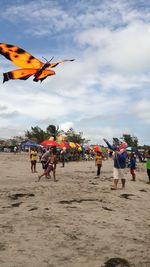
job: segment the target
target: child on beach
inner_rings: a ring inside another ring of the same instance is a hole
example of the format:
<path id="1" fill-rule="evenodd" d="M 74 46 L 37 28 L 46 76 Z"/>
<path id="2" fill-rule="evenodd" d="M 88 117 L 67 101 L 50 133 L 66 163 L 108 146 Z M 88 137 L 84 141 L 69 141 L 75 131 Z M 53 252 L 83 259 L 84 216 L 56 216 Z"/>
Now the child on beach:
<path id="1" fill-rule="evenodd" d="M 31 172 L 34 173 L 32 172 L 36 173 L 37 171 L 36 170 L 37 156 L 37 152 L 35 148 L 33 148 L 35 147 L 31 148 L 30 156 L 31 162 Z"/>
<path id="2" fill-rule="evenodd" d="M 58 160 L 57 161 L 57 156 L 55 154 L 51 154 L 53 155 L 49 156 L 47 163 L 47 167 L 42 174 L 38 176 L 38 181 L 40 181 L 40 180 L 43 176 L 47 176 L 45 177 L 49 179 L 51 178 L 50 173 L 53 172 L 53 177 L 55 182 L 57 181 L 56 178 L 56 167 Z"/>
<path id="3" fill-rule="evenodd" d="M 98 151 L 97 150 L 95 160 L 95 164 L 97 167 L 97 174 L 98 178 L 100 175 L 102 164 L 102 160 L 103 156 L 102 158 L 102 152 Z"/>
<path id="4" fill-rule="evenodd" d="M 47 161 L 48 163 L 48 159 L 51 155 L 51 151 L 50 148 L 47 148 L 47 151 L 43 153 L 43 155 L 41 157 L 42 168 L 45 170 L 46 170 L 48 166 Z"/>
<path id="5" fill-rule="evenodd" d="M 136 181 L 136 177 L 135 173 L 136 167 L 136 157 L 134 153 L 131 153 L 130 160 L 130 172 L 132 177 L 131 181 Z"/>

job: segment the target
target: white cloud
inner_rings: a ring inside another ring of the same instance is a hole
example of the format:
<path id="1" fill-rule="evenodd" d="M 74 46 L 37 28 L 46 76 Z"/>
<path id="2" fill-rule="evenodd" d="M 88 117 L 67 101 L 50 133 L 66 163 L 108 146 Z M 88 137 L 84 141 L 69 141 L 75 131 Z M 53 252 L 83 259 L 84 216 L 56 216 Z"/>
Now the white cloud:
<path id="1" fill-rule="evenodd" d="M 142 120 L 148 124 L 150 124 L 150 107 L 149 100 L 143 99 L 141 101 L 137 102 L 133 108 L 133 112 Z"/>
<path id="2" fill-rule="evenodd" d="M 93 52 L 93 57 L 97 56 L 97 61 L 100 66 L 110 66 L 113 70 L 121 72 L 122 71 L 135 73 L 143 71 L 142 72 L 146 71 L 149 66 L 150 56 L 150 25 L 137 21 L 133 22 L 135 23 L 130 24 L 124 28 L 122 28 L 115 30 L 110 30 L 107 28 L 94 28 L 81 32 L 75 37 L 79 44 L 85 45 L 87 44 L 94 47 L 92 52 L 91 48 L 91 53 Z"/>
<path id="3" fill-rule="evenodd" d="M 74 127 L 74 123 L 70 121 L 66 121 L 68 122 L 60 123 L 59 128 L 64 131 L 70 130 L 69 129 Z"/>

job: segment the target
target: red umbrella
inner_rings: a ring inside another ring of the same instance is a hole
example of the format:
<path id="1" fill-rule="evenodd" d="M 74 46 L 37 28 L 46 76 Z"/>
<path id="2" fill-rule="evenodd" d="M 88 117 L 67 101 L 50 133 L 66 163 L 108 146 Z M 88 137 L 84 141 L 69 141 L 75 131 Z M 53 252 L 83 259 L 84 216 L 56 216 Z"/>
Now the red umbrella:
<path id="1" fill-rule="evenodd" d="M 41 145 L 46 146 L 59 146 L 59 145 L 56 141 L 52 140 L 43 140 L 45 141 L 41 142 Z"/>
<path id="2" fill-rule="evenodd" d="M 101 148 L 97 145 L 94 147 L 94 150 L 97 152 L 102 152 Z"/>

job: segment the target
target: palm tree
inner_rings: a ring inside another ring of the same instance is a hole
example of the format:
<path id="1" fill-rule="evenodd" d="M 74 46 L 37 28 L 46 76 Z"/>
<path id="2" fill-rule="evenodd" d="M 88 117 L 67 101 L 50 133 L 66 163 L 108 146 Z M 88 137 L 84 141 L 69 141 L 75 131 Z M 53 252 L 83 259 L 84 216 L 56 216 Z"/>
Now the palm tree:
<path id="1" fill-rule="evenodd" d="M 58 136 L 62 135 L 64 132 L 63 130 L 59 130 L 59 126 L 57 124 L 57 128 L 55 125 L 49 125 L 46 130 L 50 137 L 51 135 L 54 139 L 55 140 L 56 140 Z"/>

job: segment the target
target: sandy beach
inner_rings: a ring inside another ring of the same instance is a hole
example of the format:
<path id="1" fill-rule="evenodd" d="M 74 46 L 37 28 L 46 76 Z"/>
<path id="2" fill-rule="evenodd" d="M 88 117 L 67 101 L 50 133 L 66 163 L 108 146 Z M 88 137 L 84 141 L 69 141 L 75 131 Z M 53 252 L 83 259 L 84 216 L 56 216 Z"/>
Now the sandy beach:
<path id="1" fill-rule="evenodd" d="M 37 182 L 38 174 L 42 173 L 41 163 L 36 164 L 38 173 L 31 174 L 29 154 L 0 153 L 0 264 L 1 267 L 70 267 L 99 267 L 103 266 L 105 262 L 111 258 L 119 257 L 127 260 L 131 266 L 144 267 L 150 266 L 150 217 L 149 213 L 150 209 L 150 185 L 146 184 L 147 178 L 145 163 L 139 163 L 137 173 L 137 181 L 132 183 L 129 169 L 126 169 L 126 173 L 127 181 L 125 190 L 119 190 L 114 191 L 110 190 L 112 179 L 113 160 L 111 159 L 104 161 L 100 178 L 96 179 L 96 169 L 94 161 L 80 162 L 69 162 L 63 169 L 59 163 L 57 169 L 57 174 L 58 182 L 42 178 L 40 182 Z"/>

